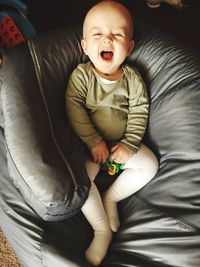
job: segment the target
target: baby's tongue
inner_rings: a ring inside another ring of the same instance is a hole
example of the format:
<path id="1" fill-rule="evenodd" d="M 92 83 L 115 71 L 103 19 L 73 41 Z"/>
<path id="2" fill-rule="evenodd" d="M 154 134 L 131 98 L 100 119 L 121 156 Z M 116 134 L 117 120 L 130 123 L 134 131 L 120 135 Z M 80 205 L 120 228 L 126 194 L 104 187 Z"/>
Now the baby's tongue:
<path id="1" fill-rule="evenodd" d="M 106 51 L 102 51 L 104 52 L 101 52 L 101 55 L 104 60 L 111 60 L 113 56 L 113 52 Z"/>

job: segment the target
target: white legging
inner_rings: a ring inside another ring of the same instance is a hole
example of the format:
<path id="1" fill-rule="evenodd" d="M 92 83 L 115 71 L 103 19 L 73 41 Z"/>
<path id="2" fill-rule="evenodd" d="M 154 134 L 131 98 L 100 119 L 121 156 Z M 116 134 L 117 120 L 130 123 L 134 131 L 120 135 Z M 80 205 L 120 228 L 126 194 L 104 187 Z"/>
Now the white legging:
<path id="1" fill-rule="evenodd" d="M 117 203 L 135 193 L 144 186 L 154 177 L 158 170 L 158 161 L 152 151 L 143 144 L 141 146 L 137 153 L 132 156 L 122 169 L 124 170 L 107 190 L 104 195 L 102 200 L 96 187 L 94 180 L 98 173 L 100 168 L 99 164 L 97 164 L 89 160 L 86 163 L 86 169 L 91 182 L 91 186 L 88 198 L 82 208 L 83 213 L 91 225 L 94 231 L 94 237 L 86 253 L 87 259 L 95 265 L 98 265 L 104 257 L 106 253 L 112 237 L 111 231 L 116 232 L 120 224 L 117 208 Z"/>

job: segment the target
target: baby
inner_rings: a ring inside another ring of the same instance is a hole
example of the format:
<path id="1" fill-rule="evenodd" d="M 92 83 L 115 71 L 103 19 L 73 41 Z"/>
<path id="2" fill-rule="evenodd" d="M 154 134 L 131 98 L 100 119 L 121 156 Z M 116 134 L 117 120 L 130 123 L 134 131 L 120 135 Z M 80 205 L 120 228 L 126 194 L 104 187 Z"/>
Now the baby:
<path id="1" fill-rule="evenodd" d="M 115 1 L 101 1 L 90 9 L 85 18 L 83 26 L 83 38 L 81 42 L 83 50 L 89 58 L 89 62 L 78 65 L 71 75 L 66 92 L 66 108 L 69 120 L 75 132 L 82 140 L 88 148 L 89 154 L 86 160 L 86 169 L 91 182 L 91 186 L 88 198 L 82 207 L 82 211 L 88 221 L 91 225 L 94 231 L 94 236 L 92 241 L 85 254 L 88 261 L 94 265 L 100 265 L 106 254 L 112 239 L 113 232 L 119 231 L 120 222 L 117 207 L 117 203 L 122 200 L 135 193 L 149 182 L 155 175 L 158 169 L 158 162 L 155 156 L 141 141 L 145 132 L 148 118 L 149 101 L 146 88 L 140 74 L 134 67 L 124 64 L 126 57 L 130 55 L 134 47 L 133 32 L 133 23 L 132 18 L 128 10 L 122 5 Z M 107 190 L 104 194 L 103 202 L 94 181 L 96 176 L 108 157 L 112 161 L 119 163 L 123 163 L 122 171 L 111 186 Z"/>

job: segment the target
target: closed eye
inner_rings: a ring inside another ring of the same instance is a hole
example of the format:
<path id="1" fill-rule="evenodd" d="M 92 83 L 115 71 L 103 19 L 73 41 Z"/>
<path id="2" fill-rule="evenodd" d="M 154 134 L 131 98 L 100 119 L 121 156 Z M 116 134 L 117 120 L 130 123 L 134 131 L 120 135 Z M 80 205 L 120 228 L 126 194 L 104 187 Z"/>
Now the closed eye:
<path id="1" fill-rule="evenodd" d="M 96 37 L 103 35 L 100 33 L 94 33 L 93 36 L 98 36 Z"/>
<path id="2" fill-rule="evenodd" d="M 113 35 L 117 37 L 125 37 L 123 34 L 119 33 L 114 33 Z"/>

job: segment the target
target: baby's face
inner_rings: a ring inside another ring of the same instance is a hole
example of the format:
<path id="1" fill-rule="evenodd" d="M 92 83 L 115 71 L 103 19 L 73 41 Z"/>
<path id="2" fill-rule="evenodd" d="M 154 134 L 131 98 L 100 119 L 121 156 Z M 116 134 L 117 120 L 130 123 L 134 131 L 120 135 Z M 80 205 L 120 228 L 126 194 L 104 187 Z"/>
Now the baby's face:
<path id="1" fill-rule="evenodd" d="M 113 8 L 108 6 L 104 8 L 97 8 L 89 12 L 84 23 L 83 34 L 82 46 L 85 52 L 89 57 L 96 69 L 102 73 L 111 75 L 118 71 L 125 58 L 129 55 L 132 50 L 134 46 L 134 42 L 132 39 L 132 26 L 130 21 L 127 17 L 125 13 L 118 6 Z"/>

